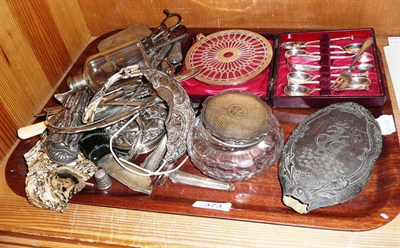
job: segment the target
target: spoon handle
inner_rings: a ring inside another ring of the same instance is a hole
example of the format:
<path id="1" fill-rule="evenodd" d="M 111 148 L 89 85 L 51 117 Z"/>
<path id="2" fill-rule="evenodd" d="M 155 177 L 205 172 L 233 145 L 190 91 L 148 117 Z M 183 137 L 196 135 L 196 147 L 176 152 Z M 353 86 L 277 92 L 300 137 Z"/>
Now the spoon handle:
<path id="1" fill-rule="evenodd" d="M 337 54 L 341 55 L 346 54 L 354 56 L 354 53 L 353 53 L 349 51 L 344 51 L 340 50 L 342 51 L 332 51 L 329 53 L 334 55 Z M 311 52 L 308 54 L 313 55 L 320 55 L 320 54 L 319 50 L 318 52 Z"/>
<path id="2" fill-rule="evenodd" d="M 290 82 L 288 83 L 290 84 L 294 84 L 292 85 L 301 84 L 319 84 L 322 82 L 318 81 L 292 81 Z M 333 83 L 336 82 L 332 80 L 329 82 Z"/>
<path id="3" fill-rule="evenodd" d="M 354 36 L 352 35 L 348 36 L 335 38 L 330 39 L 330 41 L 334 41 L 343 40 L 347 39 L 354 40 Z"/>
<path id="4" fill-rule="evenodd" d="M 288 84 L 295 85 L 312 84 L 319 84 L 322 82 L 318 81 L 289 81 Z M 355 76 L 354 78 L 361 79 L 370 80 L 367 78 L 363 77 L 359 77 Z M 335 80 L 331 80 L 330 82 L 331 84 L 336 82 Z M 363 84 L 353 83 L 353 85 L 361 85 Z M 354 77 L 354 74 L 353 75 Z"/>
<path id="5" fill-rule="evenodd" d="M 335 45 L 332 45 L 328 47 L 331 49 L 336 49 L 342 51 L 344 50 L 343 47 Z M 320 48 L 320 46 L 318 45 L 304 45 L 300 47 L 307 48 Z"/>
<path id="6" fill-rule="evenodd" d="M 315 55 L 311 53 L 307 54 L 300 54 L 288 56 L 286 56 L 287 59 L 296 58 L 298 58 L 310 61 L 320 60 L 321 58 L 321 56 L 319 55 Z M 330 56 L 330 59 L 350 59 L 355 58 L 355 54 L 350 54 L 348 55 L 336 55 Z M 362 57 L 360 56 L 366 55 L 363 58 L 362 62 L 368 62 L 374 59 L 372 55 L 368 53 L 365 53 L 360 55 L 359 59 Z"/>
<path id="7" fill-rule="evenodd" d="M 353 73 L 352 76 L 355 77 L 368 77 L 369 75 L 368 71 L 364 72 L 358 73 Z M 337 77 L 341 74 L 332 74 L 329 76 L 333 77 Z"/>
<path id="8" fill-rule="evenodd" d="M 330 39 L 330 41 L 334 41 L 343 40 L 349 39 L 353 40 L 354 38 L 354 36 L 352 35 L 348 36 L 335 38 Z M 319 40 L 314 40 L 312 41 L 306 42 L 305 45 L 316 43 L 321 41 Z"/>
<path id="9" fill-rule="evenodd" d="M 322 89 L 320 88 L 315 88 L 311 90 L 310 90 L 308 94 L 307 95 L 307 96 L 312 94 L 312 93 L 316 91 L 320 91 Z"/>
<path id="10" fill-rule="evenodd" d="M 359 59 L 364 52 L 373 44 L 373 39 L 374 38 L 370 37 L 364 41 L 361 48 L 360 49 L 354 58 L 349 68 L 350 71 L 352 68 Z"/>

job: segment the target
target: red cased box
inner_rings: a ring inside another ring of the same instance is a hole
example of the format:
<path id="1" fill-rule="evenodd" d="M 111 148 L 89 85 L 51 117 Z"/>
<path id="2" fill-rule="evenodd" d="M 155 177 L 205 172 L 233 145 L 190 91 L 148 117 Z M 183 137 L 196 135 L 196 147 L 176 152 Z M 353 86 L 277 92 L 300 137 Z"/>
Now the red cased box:
<path id="1" fill-rule="evenodd" d="M 250 92 L 260 97 L 262 100 L 266 101 L 269 99 L 270 91 L 269 93 L 270 86 L 270 82 L 273 77 L 274 72 L 273 68 L 275 56 L 272 56 L 272 59 L 267 68 L 260 73 L 256 76 L 245 82 L 234 85 L 215 85 L 206 83 L 201 81 L 194 78 L 181 82 L 181 84 L 185 90 L 188 94 L 192 102 L 197 103 L 201 103 L 208 97 L 227 90 L 236 90 L 244 92 Z M 274 55 L 275 48 L 278 37 L 277 35 L 267 34 L 262 34 L 258 33 L 266 39 L 270 44 L 272 48 L 271 51 Z M 190 48 L 190 47 L 194 45 L 196 41 L 196 34 L 192 34 L 189 38 L 185 46 L 186 54 Z M 183 66 L 182 71 L 186 70 L 185 64 Z M 212 31 L 210 34 L 214 34 Z"/>
<path id="2" fill-rule="evenodd" d="M 273 107 L 278 108 L 321 108 L 334 103 L 345 102 L 355 102 L 367 107 L 382 107 L 386 101 L 381 65 L 381 59 L 379 51 L 376 45 L 374 31 L 373 29 L 355 29 L 351 30 L 316 31 L 308 32 L 300 32 L 284 33 L 279 36 L 278 45 L 275 52 L 274 74 L 270 81 L 270 97 Z M 374 43 L 366 52 L 360 61 L 356 63 L 356 67 L 368 64 L 374 68 L 364 71 L 353 70 L 353 73 L 367 73 L 367 75 L 359 75 L 368 78 L 371 80 L 368 90 L 348 90 L 337 92 L 329 89 L 331 82 L 335 80 L 338 74 L 342 72 L 346 66 L 349 66 L 353 59 L 349 54 L 340 51 L 356 47 L 363 43 L 369 37 L 374 38 Z M 311 84 L 302 84 L 310 89 L 320 88 L 307 96 L 288 96 L 285 92 L 285 88 L 289 83 L 288 75 L 292 72 L 297 72 L 302 71 L 315 76 L 315 83 Z M 285 49 L 282 44 L 295 41 L 300 41 L 307 42 L 306 47 L 297 48 L 317 56 L 321 58 L 311 60 L 301 56 L 293 56 L 288 59 L 284 56 L 289 49 Z M 353 37 L 351 39 L 344 37 Z"/>

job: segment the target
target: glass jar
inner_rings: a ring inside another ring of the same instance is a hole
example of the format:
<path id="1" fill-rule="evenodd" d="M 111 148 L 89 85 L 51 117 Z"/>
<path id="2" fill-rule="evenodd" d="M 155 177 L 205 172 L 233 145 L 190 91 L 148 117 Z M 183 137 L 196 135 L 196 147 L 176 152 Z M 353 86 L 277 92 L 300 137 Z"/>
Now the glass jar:
<path id="1" fill-rule="evenodd" d="M 235 91 L 225 91 L 206 99 L 202 106 L 202 110 L 199 117 L 197 117 L 190 130 L 188 140 L 188 152 L 192 162 L 198 169 L 208 176 L 219 180 L 228 181 L 241 181 L 255 177 L 259 175 L 274 164 L 279 158 L 283 145 L 283 133 L 278 121 L 267 104 L 257 96 L 251 93 Z"/>

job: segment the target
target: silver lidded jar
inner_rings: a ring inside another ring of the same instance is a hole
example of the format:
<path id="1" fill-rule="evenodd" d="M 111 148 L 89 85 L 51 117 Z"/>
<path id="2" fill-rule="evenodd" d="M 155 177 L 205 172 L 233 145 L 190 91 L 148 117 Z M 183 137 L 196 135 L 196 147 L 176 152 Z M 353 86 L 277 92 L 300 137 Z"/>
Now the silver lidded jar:
<path id="1" fill-rule="evenodd" d="M 212 178 L 225 181 L 241 181 L 256 177 L 265 171 L 275 163 L 279 158 L 283 145 L 283 133 L 280 125 L 269 106 L 257 96 L 251 93 L 235 91 L 225 91 L 206 99 L 202 106 L 201 114 L 197 117 L 190 130 L 188 140 L 188 152 L 192 162 L 201 172 Z"/>

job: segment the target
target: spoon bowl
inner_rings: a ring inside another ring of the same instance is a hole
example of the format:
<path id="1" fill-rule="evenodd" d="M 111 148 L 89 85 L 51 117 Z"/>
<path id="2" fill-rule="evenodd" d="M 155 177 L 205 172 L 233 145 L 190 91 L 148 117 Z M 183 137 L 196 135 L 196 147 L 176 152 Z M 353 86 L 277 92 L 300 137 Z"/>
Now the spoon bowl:
<path id="1" fill-rule="evenodd" d="M 322 67 L 318 65 L 297 64 L 293 64 L 288 62 L 287 65 L 289 70 L 302 71 L 316 71 L 320 69 Z M 352 67 L 353 70 L 362 71 L 367 71 L 374 68 L 374 66 L 373 64 L 364 63 Z M 331 66 L 331 70 L 342 70 L 347 69 L 350 67 L 348 66 Z"/>
<path id="2" fill-rule="evenodd" d="M 373 64 L 363 63 L 356 66 L 351 67 L 354 69 L 352 70 L 363 71 L 367 71 L 374 68 L 374 65 Z M 338 69 L 337 67 L 336 69 Z"/>
<path id="3" fill-rule="evenodd" d="M 285 52 L 285 58 L 288 59 L 294 57 L 312 59 L 318 60 L 321 59 L 320 54 L 319 52 L 309 52 L 305 50 L 301 49 L 291 49 Z M 330 58 L 333 59 L 352 59 L 356 55 L 350 52 L 340 52 L 339 50 L 340 54 L 349 54 L 347 55 L 334 55 L 339 53 L 335 52 L 331 52 L 331 54 Z M 371 53 L 365 52 L 360 57 L 358 61 L 365 63 L 371 61 L 375 58 L 374 57 Z"/>
<path id="4" fill-rule="evenodd" d="M 284 93 L 289 96 L 307 96 L 309 95 L 315 91 L 319 91 L 321 89 L 319 88 L 311 89 L 305 86 L 298 84 L 288 84 L 284 89 Z"/>
<path id="5" fill-rule="evenodd" d="M 300 71 L 293 71 L 295 72 L 290 72 L 287 76 L 288 81 L 291 82 L 300 82 L 311 81 L 315 79 L 320 77 L 320 75 L 319 74 L 315 75 L 314 76 L 306 72 Z"/>
<path id="6" fill-rule="evenodd" d="M 351 43 L 353 44 L 349 44 L 344 46 L 344 50 L 350 53 L 354 54 L 358 53 L 358 52 L 362 46 L 362 43 Z"/>
<path id="7" fill-rule="evenodd" d="M 289 58 L 295 56 L 301 56 L 314 57 L 318 58 L 320 53 L 318 52 L 309 52 L 303 49 L 294 48 L 296 49 L 291 49 L 286 51 L 285 54 L 285 58 Z"/>
<path id="8" fill-rule="evenodd" d="M 319 47 L 319 45 L 309 45 L 311 44 L 318 43 L 321 41 L 319 40 L 315 40 L 311 41 L 307 41 L 309 42 L 301 41 L 292 41 L 284 42 L 281 44 L 281 48 L 286 49 L 290 49 L 308 47 Z M 354 36 L 352 35 L 350 36 L 340 37 L 336 38 L 332 38 L 331 41 L 334 41 L 348 39 L 354 40 Z M 343 50 L 343 48 L 339 46 L 329 46 L 332 48 L 336 48 L 342 50 Z"/>
<path id="9" fill-rule="evenodd" d="M 309 87 L 299 84 L 288 84 L 284 89 L 284 93 L 289 96 L 307 96 L 311 94 L 316 91 L 320 91 L 320 88 L 318 88 L 310 89 Z M 371 79 L 364 77 L 353 77 L 351 83 L 343 90 L 369 90 L 369 87 L 371 83 Z"/>
<path id="10" fill-rule="evenodd" d="M 298 83 L 303 83 L 307 82 L 312 81 L 320 77 L 320 75 L 319 74 L 315 75 L 314 76 L 309 73 L 301 71 L 293 71 L 295 72 L 290 72 L 287 76 L 288 82 L 291 83 L 295 84 Z M 363 72 L 365 73 L 356 73 L 352 75 L 355 77 L 368 77 L 368 72 Z M 336 77 L 340 74 L 331 74 L 331 77 Z"/>
<path id="11" fill-rule="evenodd" d="M 349 84 L 346 89 L 349 90 L 368 90 L 371 83 L 371 81 L 369 78 L 365 77 L 352 77 L 352 81 Z"/>

